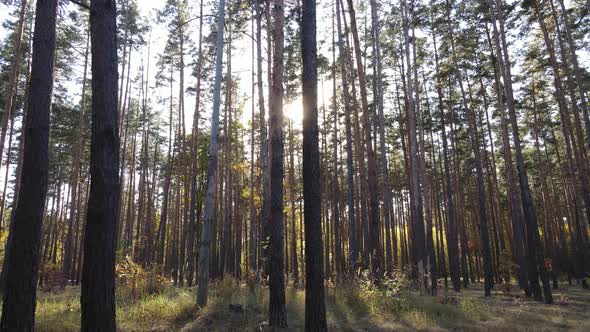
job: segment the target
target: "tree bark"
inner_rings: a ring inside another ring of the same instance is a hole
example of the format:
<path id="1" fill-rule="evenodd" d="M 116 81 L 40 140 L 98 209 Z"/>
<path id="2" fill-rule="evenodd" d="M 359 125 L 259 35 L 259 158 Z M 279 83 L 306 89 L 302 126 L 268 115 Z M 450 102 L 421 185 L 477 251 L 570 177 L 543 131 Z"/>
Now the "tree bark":
<path id="1" fill-rule="evenodd" d="M 92 125 L 90 170 L 91 184 L 85 233 L 83 281 L 81 294 L 82 330 L 89 331 L 115 331 L 115 262 L 117 235 L 116 235 L 119 206 L 120 185 L 119 178 L 119 143 L 117 101 L 117 78 L 116 15 L 116 7 L 115 0 L 92 0 L 90 22 L 92 62 Z"/>
<path id="2" fill-rule="evenodd" d="M 317 103 L 317 54 L 316 31 L 316 0 L 303 0 L 301 34 L 303 66 L 303 110 L 304 114 L 303 125 L 303 175 L 304 197 L 305 230 L 306 274 L 305 327 L 306 331 L 327 331 L 326 312 L 324 298 L 324 278 L 322 266 L 321 191 L 319 178 L 320 173 L 319 133 Z"/>
<path id="3" fill-rule="evenodd" d="M 284 149 L 283 134 L 283 77 L 284 65 L 283 61 L 284 41 L 284 5 L 283 0 L 274 0 L 273 16 L 274 30 L 273 74 L 271 106 L 269 113 L 270 117 L 270 159 L 270 222 L 271 226 L 270 239 L 269 282 L 270 286 L 269 321 L 270 326 L 277 328 L 283 328 L 287 326 L 285 299 L 284 263 L 283 202 Z"/>
<path id="4" fill-rule="evenodd" d="M 213 111 L 211 119 L 212 123 L 211 128 L 211 140 L 209 150 L 209 158 L 207 166 L 207 187 L 205 201 L 205 208 L 201 236 L 201 243 L 198 260 L 198 279 L 197 304 L 202 307 L 206 306 L 208 295 L 209 269 L 209 249 L 211 242 L 211 225 L 215 216 L 215 192 L 217 177 L 218 149 L 219 116 L 222 73 L 223 47 L 223 40 L 225 16 L 225 0 L 220 0 L 217 19 L 217 34 L 216 49 L 215 78 L 213 94 Z"/>
<path id="5" fill-rule="evenodd" d="M 27 102 L 27 115 L 22 167 L 25 176 L 20 179 L 21 183 L 18 189 L 18 199 L 14 215 L 14 222 L 10 222 L 12 237 L 5 254 L 6 265 L 5 286 L 3 297 L 2 318 L 0 322 L 0 331 L 30 331 L 34 330 L 37 279 L 43 215 L 47 191 L 49 158 L 48 154 L 50 111 L 53 83 L 53 72 L 55 55 L 57 0 L 37 1 L 31 74 L 29 89 L 30 93 Z"/>

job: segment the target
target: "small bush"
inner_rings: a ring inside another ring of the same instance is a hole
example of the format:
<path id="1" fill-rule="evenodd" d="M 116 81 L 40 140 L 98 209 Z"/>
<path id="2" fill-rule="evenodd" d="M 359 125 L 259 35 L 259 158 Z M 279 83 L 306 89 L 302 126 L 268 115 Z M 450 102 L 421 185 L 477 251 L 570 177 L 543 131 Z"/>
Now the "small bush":
<path id="1" fill-rule="evenodd" d="M 56 264 L 47 263 L 41 266 L 39 273 L 42 282 L 40 286 L 40 290 L 45 292 L 56 291 L 63 291 L 68 281 L 66 275 L 62 272 L 61 267 Z"/>
<path id="2" fill-rule="evenodd" d="M 136 263 L 127 255 L 126 259 L 116 265 L 116 270 L 117 292 L 120 298 L 130 298 L 132 301 L 147 295 L 158 294 L 164 290 L 167 280 L 153 269 L 147 270 Z"/>

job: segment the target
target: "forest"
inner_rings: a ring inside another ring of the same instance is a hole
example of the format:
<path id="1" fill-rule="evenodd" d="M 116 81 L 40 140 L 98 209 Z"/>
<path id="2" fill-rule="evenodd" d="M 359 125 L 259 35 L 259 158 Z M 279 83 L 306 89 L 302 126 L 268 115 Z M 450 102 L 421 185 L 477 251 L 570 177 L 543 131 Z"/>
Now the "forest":
<path id="1" fill-rule="evenodd" d="M 0 331 L 531 331 L 590 331 L 590 0 L 0 0 Z"/>

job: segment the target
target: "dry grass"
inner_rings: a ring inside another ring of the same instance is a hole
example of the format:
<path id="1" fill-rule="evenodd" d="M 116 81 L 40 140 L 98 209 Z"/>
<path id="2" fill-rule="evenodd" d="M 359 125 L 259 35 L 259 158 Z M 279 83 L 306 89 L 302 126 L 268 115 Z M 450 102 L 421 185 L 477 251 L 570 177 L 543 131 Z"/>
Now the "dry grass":
<path id="1" fill-rule="evenodd" d="M 438 297 L 420 296 L 399 285 L 382 290 L 362 283 L 346 283 L 337 287 L 328 287 L 326 300 L 329 326 L 332 331 L 397 331 L 401 330 L 448 331 L 452 330 L 473 331 L 590 331 L 590 292 L 574 286 L 566 286 L 554 291 L 555 304 L 547 305 L 524 298 L 514 292 L 510 295 L 496 291 L 491 298 L 484 298 L 481 284 L 475 284 L 461 293 L 441 291 Z M 211 285 L 209 306 L 199 310 L 195 304 L 195 289 L 168 287 L 161 293 L 146 296 L 133 300 L 118 296 L 117 327 L 123 331 L 242 331 L 264 330 L 268 303 L 268 289 L 260 286 L 250 287 L 233 279 L 225 279 Z M 61 293 L 40 293 L 38 299 L 36 325 L 37 331 L 79 331 L 80 306 L 79 301 L 79 288 L 69 287 Z M 289 327 L 286 331 L 298 331 L 304 328 L 304 291 L 288 286 L 286 295 Z M 230 304 L 240 306 L 238 310 L 230 308 Z"/>

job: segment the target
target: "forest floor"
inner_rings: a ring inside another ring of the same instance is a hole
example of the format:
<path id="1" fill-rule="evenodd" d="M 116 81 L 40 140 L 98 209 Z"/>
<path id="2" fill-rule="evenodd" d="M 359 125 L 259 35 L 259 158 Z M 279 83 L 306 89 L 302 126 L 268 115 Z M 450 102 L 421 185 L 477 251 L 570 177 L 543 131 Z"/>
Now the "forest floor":
<path id="1" fill-rule="evenodd" d="M 365 285 L 328 287 L 326 300 L 329 328 L 334 331 L 389 331 L 408 330 L 441 331 L 455 330 L 466 331 L 550 331 L 562 330 L 575 331 L 590 331 L 590 291 L 584 291 L 578 286 L 564 285 L 553 293 L 555 301 L 554 305 L 547 305 L 524 298 L 514 290 L 511 295 L 496 291 L 491 298 L 484 298 L 482 284 L 475 283 L 460 293 L 439 291 L 439 297 L 421 296 L 415 292 L 401 289 L 384 291 Z M 132 301 L 128 296 L 118 295 L 117 325 L 121 331 L 258 331 L 265 330 L 268 300 L 268 289 L 258 286 L 253 289 L 232 279 L 228 279 L 211 285 L 209 305 L 200 311 L 195 304 L 195 289 L 181 288 L 169 286 L 160 294 L 144 296 Z M 79 331 L 80 306 L 79 301 L 79 287 L 68 287 L 63 291 L 39 293 L 36 320 L 36 331 Z M 293 287 L 288 287 L 286 293 L 289 331 L 304 330 L 304 291 Z"/>

